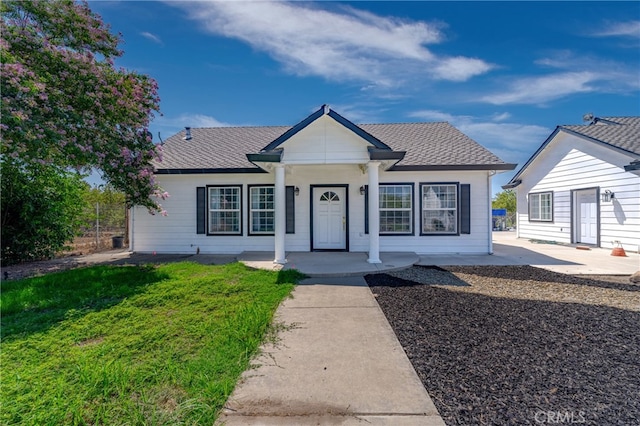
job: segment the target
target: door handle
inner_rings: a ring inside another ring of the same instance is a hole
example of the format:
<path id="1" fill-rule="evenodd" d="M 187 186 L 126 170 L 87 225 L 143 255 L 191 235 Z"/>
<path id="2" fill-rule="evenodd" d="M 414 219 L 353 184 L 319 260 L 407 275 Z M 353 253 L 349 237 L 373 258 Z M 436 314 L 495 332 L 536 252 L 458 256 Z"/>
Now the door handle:
<path id="1" fill-rule="evenodd" d="M 343 227 L 343 231 L 346 230 L 346 219 L 343 215 L 342 221 Z"/>

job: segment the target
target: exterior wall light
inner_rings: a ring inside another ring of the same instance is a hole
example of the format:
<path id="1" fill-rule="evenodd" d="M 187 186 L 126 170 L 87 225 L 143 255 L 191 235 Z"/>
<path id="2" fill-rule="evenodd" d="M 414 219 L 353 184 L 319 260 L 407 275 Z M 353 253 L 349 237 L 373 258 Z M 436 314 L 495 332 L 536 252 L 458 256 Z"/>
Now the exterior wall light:
<path id="1" fill-rule="evenodd" d="M 601 198 L 602 202 L 610 202 L 614 197 L 615 199 L 615 194 L 609 190 L 605 190 L 601 195 Z"/>
<path id="2" fill-rule="evenodd" d="M 364 195 L 365 193 L 365 187 L 363 184 L 359 189 L 360 195 Z"/>
<path id="3" fill-rule="evenodd" d="M 295 196 L 299 196 L 300 192 L 299 186 L 298 188 L 297 186 L 294 188 L 294 192 Z"/>

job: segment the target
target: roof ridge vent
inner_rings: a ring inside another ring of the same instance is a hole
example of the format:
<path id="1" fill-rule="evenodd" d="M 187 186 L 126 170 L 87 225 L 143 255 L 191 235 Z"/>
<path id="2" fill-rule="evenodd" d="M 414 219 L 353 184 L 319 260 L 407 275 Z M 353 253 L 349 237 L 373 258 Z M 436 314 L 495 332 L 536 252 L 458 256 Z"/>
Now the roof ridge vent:
<path id="1" fill-rule="evenodd" d="M 187 140 L 187 141 L 192 139 L 191 128 L 192 127 L 185 127 L 185 138 L 184 136 L 183 140 Z"/>

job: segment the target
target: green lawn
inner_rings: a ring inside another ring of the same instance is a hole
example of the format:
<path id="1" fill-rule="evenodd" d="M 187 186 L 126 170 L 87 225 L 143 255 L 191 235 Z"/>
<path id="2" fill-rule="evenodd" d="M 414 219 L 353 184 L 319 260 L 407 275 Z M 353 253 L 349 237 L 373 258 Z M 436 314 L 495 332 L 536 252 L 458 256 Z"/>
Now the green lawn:
<path id="1" fill-rule="evenodd" d="M 1 296 L 2 327 L 0 424 L 52 425 L 65 424 L 145 425 L 150 424 L 212 424 L 221 408 L 264 337 L 278 304 L 288 295 L 301 275 L 295 271 L 276 272 L 252 270 L 239 263 L 220 266 L 207 266 L 186 262 L 155 266 L 100 266 L 73 270 L 17 281 L 3 282 Z"/>

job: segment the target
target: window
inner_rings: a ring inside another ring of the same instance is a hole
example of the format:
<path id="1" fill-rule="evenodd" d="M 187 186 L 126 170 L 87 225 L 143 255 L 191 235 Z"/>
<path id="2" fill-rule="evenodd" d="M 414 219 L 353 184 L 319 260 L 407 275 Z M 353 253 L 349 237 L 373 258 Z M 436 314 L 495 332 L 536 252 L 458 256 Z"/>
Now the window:
<path id="1" fill-rule="evenodd" d="M 551 222 L 553 219 L 553 192 L 544 192 L 542 193 L 535 193 L 529 194 L 529 221 L 546 221 Z"/>
<path id="2" fill-rule="evenodd" d="M 273 234 L 275 229 L 275 207 L 274 186 L 251 186 L 249 189 L 250 205 L 249 216 L 250 230 L 250 234 Z"/>
<path id="3" fill-rule="evenodd" d="M 458 234 L 458 183 L 449 184 L 421 184 L 421 228 L 422 234 Z"/>
<path id="4" fill-rule="evenodd" d="M 338 202 L 339 201 L 339 197 L 335 192 L 331 191 L 326 191 L 328 192 L 323 193 L 320 198 L 320 201 L 334 201 Z"/>
<path id="5" fill-rule="evenodd" d="M 379 184 L 379 204 L 380 226 L 379 230 L 380 234 L 413 234 L 413 184 Z"/>
<path id="6" fill-rule="evenodd" d="M 241 234 L 241 186 L 219 186 L 217 187 L 209 187 L 209 234 Z"/>

